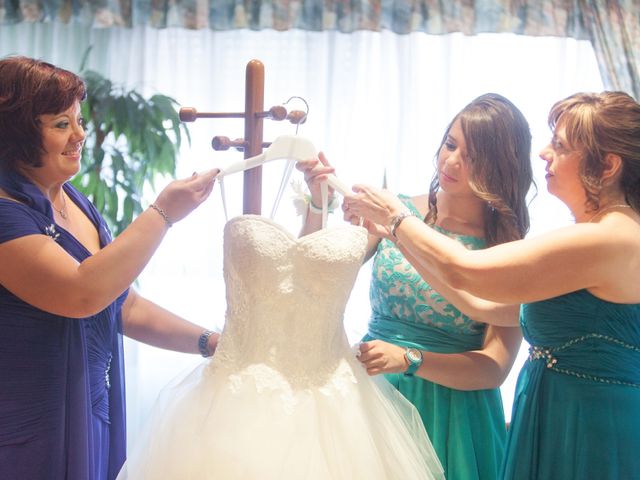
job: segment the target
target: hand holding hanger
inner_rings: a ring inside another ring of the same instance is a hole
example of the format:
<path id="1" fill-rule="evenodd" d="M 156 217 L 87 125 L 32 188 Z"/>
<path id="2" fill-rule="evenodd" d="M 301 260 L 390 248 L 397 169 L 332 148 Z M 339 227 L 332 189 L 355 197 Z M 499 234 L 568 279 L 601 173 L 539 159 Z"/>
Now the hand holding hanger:
<path id="1" fill-rule="evenodd" d="M 276 138 L 266 150 L 260 154 L 249 158 L 234 162 L 222 168 L 218 176 L 219 180 L 227 175 L 256 167 L 273 160 L 284 159 L 295 162 L 312 159 L 317 157 L 317 150 L 311 141 L 304 137 L 297 135 L 283 135 Z M 327 182 L 337 191 L 344 195 L 348 195 L 352 193 L 350 189 L 334 175 L 331 174 L 327 176 Z"/>
<path id="2" fill-rule="evenodd" d="M 296 162 L 317 158 L 317 150 L 311 141 L 304 137 L 297 135 L 283 135 L 276 138 L 266 150 L 260 154 L 249 158 L 237 161 L 220 168 L 220 172 L 217 177 L 221 186 L 223 207 L 228 219 L 224 189 L 224 176 L 257 167 L 271 161 L 281 159 L 288 160 L 270 217 L 273 218 L 289 180 L 292 170 Z M 328 174 L 326 182 L 322 187 L 323 193 L 323 204 L 326 205 L 327 193 L 327 184 L 331 185 L 334 189 L 344 196 L 352 194 L 351 190 L 333 174 Z M 323 225 L 326 225 L 326 211 L 323 215 Z"/>

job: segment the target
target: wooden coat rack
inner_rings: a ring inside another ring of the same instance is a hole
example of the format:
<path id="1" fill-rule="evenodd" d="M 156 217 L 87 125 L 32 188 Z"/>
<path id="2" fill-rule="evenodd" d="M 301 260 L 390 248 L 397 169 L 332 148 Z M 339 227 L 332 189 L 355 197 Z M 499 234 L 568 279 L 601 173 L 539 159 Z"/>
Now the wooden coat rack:
<path id="1" fill-rule="evenodd" d="M 268 111 L 264 111 L 264 65 L 258 60 L 253 59 L 246 65 L 245 86 L 245 111 L 237 113 L 224 113 L 198 112 L 194 107 L 181 107 L 179 114 L 180 119 L 185 122 L 192 122 L 199 118 L 245 118 L 244 139 L 231 140 L 224 136 L 215 136 L 212 140 L 212 149 L 217 150 L 227 150 L 231 147 L 244 152 L 245 159 L 258 155 L 271 144 L 263 142 L 263 118 L 279 121 L 287 119 L 294 124 L 300 124 L 306 120 L 307 112 L 293 110 L 288 113 L 285 107 L 281 105 L 271 107 Z M 262 189 L 262 166 L 244 171 L 243 200 L 243 214 L 261 214 Z"/>

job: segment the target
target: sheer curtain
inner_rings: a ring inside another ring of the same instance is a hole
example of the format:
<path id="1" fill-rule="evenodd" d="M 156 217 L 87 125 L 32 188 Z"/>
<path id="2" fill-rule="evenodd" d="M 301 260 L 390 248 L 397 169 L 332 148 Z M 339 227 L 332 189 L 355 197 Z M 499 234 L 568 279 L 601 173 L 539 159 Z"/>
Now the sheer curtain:
<path id="1" fill-rule="evenodd" d="M 519 106 L 529 120 L 533 135 L 533 162 L 539 191 L 531 201 L 532 236 L 572 221 L 567 209 L 545 191 L 544 165 L 536 155 L 550 137 L 545 116 L 554 101 L 580 90 L 601 91 L 602 85 L 592 47 L 588 42 L 569 39 L 498 34 L 433 36 L 417 33 L 401 36 L 386 31 L 353 33 L 288 31 L 225 31 L 136 28 L 132 29 L 92 29 L 78 25 L 24 24 L 0 27 L 0 56 L 14 53 L 40 57 L 76 71 L 87 45 L 93 46 L 88 65 L 129 88 L 137 88 L 146 95 L 159 91 L 201 111 L 234 112 L 244 110 L 244 74 L 247 61 L 259 58 L 265 65 L 265 107 L 281 104 L 293 96 L 302 96 L 310 106 L 308 121 L 299 130 L 325 152 L 346 183 L 364 182 L 380 185 L 385 177 L 390 190 L 415 195 L 426 191 L 433 171 L 433 159 L 443 132 L 451 116 L 477 95 L 491 91 L 503 94 Z M 226 298 L 222 276 L 222 230 L 225 220 L 218 186 L 209 201 L 173 228 L 138 281 L 140 292 L 167 308 L 211 329 L 223 327 Z M 127 385 L 129 441 L 133 442 L 159 390 L 174 376 L 191 368 L 202 359 L 131 343 L 127 343 Z M 192 144 L 184 148 L 177 168 L 180 177 L 242 157 L 237 151 L 214 152 L 209 145 L 213 136 L 243 137 L 242 120 L 202 119 L 190 125 Z M 369 314 L 368 293 L 369 266 L 364 266 L 352 293 L 345 318 L 348 335 L 355 343 L 365 331 Z M 269 214 L 284 165 L 274 161 L 263 168 L 263 213 Z M 225 180 L 229 215 L 242 214 L 242 175 Z M 295 233 L 301 225 L 290 200 L 294 192 L 289 188 L 275 218 Z M 526 353 L 526 345 L 502 390 L 506 412 L 509 419 L 515 378 Z M 264 141 L 296 131 L 292 124 L 265 120 Z M 294 100 L 286 107 L 301 108 Z M 155 193 L 149 190 L 147 197 L 152 202 Z M 302 179 L 294 172 L 294 182 Z M 340 223 L 339 215 L 330 220 Z M 169 180 L 160 179 L 158 187 Z"/>

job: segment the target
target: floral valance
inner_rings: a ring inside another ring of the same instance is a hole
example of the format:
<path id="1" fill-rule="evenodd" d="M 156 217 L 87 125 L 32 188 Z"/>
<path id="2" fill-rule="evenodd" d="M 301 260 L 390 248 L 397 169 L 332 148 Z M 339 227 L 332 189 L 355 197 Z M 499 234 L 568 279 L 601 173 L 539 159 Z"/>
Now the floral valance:
<path id="1" fill-rule="evenodd" d="M 519 1 L 497 0 L 220 0 L 152 0 L 148 1 L 114 0 L 0 0 L 0 23 L 30 21 L 88 22 L 96 27 L 147 25 L 159 28 L 178 27 L 192 29 L 209 28 L 217 30 L 242 29 L 258 30 L 268 28 L 277 30 L 300 29 L 317 31 L 332 30 L 348 33 L 358 30 L 377 30 L 388 29 L 400 34 L 418 31 L 434 34 L 457 32 L 472 34 L 484 32 L 511 32 L 530 35 L 548 35 L 587 38 L 584 30 L 581 10 L 577 0 L 523 0 Z"/>
<path id="2" fill-rule="evenodd" d="M 96 28 L 143 25 L 159 28 L 176 27 L 180 28 L 224 30 L 237 29 L 274 29 L 279 31 L 298 29 L 315 31 L 334 30 L 346 33 L 362 30 L 390 30 L 399 34 L 414 32 L 437 34 L 460 32 L 471 35 L 481 33 L 512 33 L 535 36 L 559 36 L 590 40 L 594 46 L 606 88 L 625 90 L 640 99 L 640 0 L 145 0 L 0 0 L 0 25 L 23 22 L 81 22 Z"/>

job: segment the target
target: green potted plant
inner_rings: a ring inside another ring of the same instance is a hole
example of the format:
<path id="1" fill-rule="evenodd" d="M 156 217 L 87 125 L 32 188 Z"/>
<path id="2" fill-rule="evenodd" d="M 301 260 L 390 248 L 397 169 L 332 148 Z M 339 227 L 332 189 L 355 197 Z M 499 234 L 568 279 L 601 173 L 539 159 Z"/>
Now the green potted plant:
<path id="1" fill-rule="evenodd" d="M 165 95 L 156 94 L 147 99 L 134 90 L 127 91 L 93 70 L 86 70 L 84 66 L 89 50 L 83 60 L 80 74 L 85 81 L 87 90 L 87 99 L 82 105 L 82 113 L 86 122 L 86 139 L 82 159 L 82 169 L 71 182 L 89 198 L 105 218 L 115 236 L 122 232 L 135 216 L 143 210 L 142 193 L 146 185 L 153 187 L 157 176 L 175 176 L 177 156 L 184 136 L 190 142 L 187 126 L 180 121 L 177 110 L 178 104 L 174 99 Z"/>

